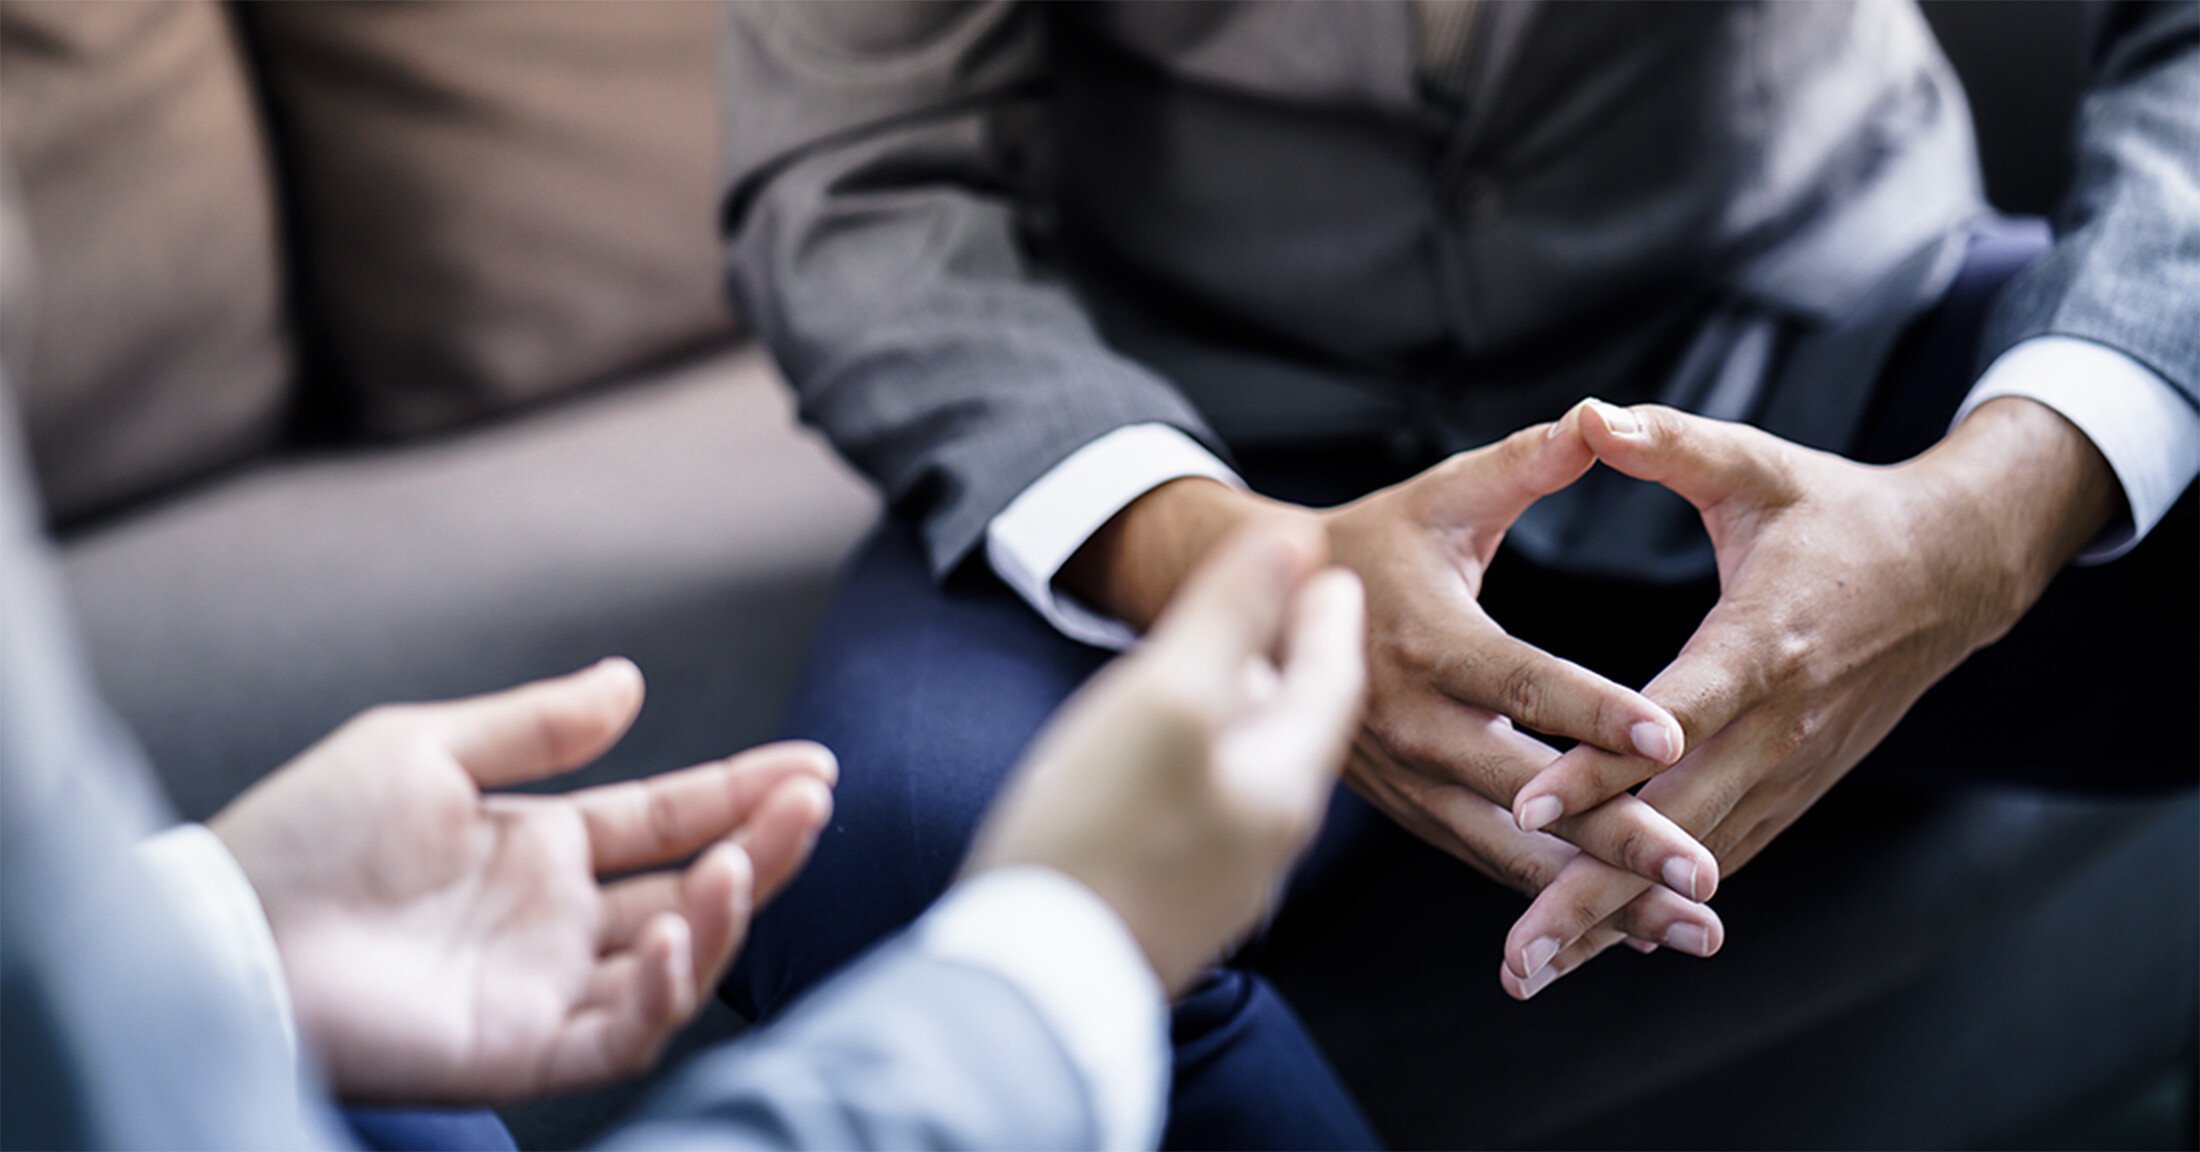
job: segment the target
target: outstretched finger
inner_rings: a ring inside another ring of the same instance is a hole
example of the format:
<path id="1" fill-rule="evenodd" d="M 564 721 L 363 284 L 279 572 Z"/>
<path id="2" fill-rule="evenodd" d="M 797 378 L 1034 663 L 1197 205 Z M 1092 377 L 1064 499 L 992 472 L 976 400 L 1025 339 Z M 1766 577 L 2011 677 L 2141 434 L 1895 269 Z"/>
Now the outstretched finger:
<path id="1" fill-rule="evenodd" d="M 817 779 L 798 777 L 785 781 L 764 799 L 754 815 L 733 838 L 754 865 L 754 899 L 758 908 L 772 899 L 804 867 L 833 808 L 832 795 Z"/>
<path id="2" fill-rule="evenodd" d="M 693 969 L 701 986 L 714 986 L 744 941 L 757 904 L 754 869 L 746 853 L 733 842 L 723 841 L 706 851 L 683 872 L 656 872 L 606 885 L 598 952 L 606 957 L 634 949 L 643 930 L 665 914 L 679 915 L 689 925 Z"/>
<path id="3" fill-rule="evenodd" d="M 609 658 L 578 672 L 476 697 L 421 705 L 423 712 L 435 722 L 451 753 L 481 787 L 498 787 L 538 780 L 593 762 L 621 738 L 640 711 L 644 688 L 640 670 L 624 658 Z"/>
<path id="4" fill-rule="evenodd" d="M 1689 902 L 1704 903 L 1715 894 L 1722 869 L 1713 851 L 1664 812 L 1633 795 L 1621 794 L 1576 816 L 1564 818 L 1544 828 L 1617 869 L 1655 882 Z"/>
<path id="5" fill-rule="evenodd" d="M 1439 670 L 1438 687 L 1453 699 L 1505 716 L 1527 729 L 1669 764 L 1681 757 L 1685 742 L 1682 726 L 1667 710 L 1649 698 L 1581 666 L 1507 634 L 1482 619 L 1456 656 Z"/>
<path id="6" fill-rule="evenodd" d="M 685 857 L 730 834 L 755 817 L 761 804 L 785 783 L 797 779 L 809 780 L 822 790 L 837 779 L 837 765 L 830 751 L 810 742 L 785 742 L 748 750 L 726 760 L 669 773 L 577 791 L 565 798 L 577 808 L 587 829 L 596 873 L 611 874 L 665 864 Z"/>
<path id="7" fill-rule="evenodd" d="M 1532 976 L 1523 978 L 1513 971 L 1509 965 L 1500 965 L 1500 986 L 1516 1000 L 1525 1001 L 1535 996 L 1561 977 L 1574 971 L 1615 944 L 1629 938 L 1615 929 L 1599 928 L 1577 941 L 1555 956 Z"/>
<path id="8" fill-rule="evenodd" d="M 1676 721 L 1688 748 L 1702 748 L 1766 695 L 1762 648 L 1743 631 L 1733 610 L 1723 605 L 1713 609 L 1672 663 L 1645 687 L 1643 695 L 1662 706 Z M 1673 764 L 1640 755 L 1627 755 L 1584 744 L 1568 751 L 1520 787 L 1512 807 L 1523 829 L 1540 829 L 1571 815 L 1584 814 L 1667 771 Z"/>
<path id="9" fill-rule="evenodd" d="M 644 929 L 633 948 L 602 960 L 592 975 L 584 998 L 551 1038 L 544 1054 L 539 1092 L 546 1093 L 582 1088 L 646 1071 L 672 1033 L 691 1016 L 699 1000 L 692 963 L 692 947 L 687 926 L 678 915 L 667 913 L 654 918 Z"/>
<path id="10" fill-rule="evenodd" d="M 1508 933 L 1505 960 L 1525 980 L 1545 963 L 1650 890 L 1650 883 L 1585 854 L 1572 860 L 1552 883 L 1539 894 Z M 1657 942 L 1692 955 L 1709 956 L 1723 943 L 1723 923 L 1709 907 L 1692 903 L 1674 909 L 1673 919 Z"/>

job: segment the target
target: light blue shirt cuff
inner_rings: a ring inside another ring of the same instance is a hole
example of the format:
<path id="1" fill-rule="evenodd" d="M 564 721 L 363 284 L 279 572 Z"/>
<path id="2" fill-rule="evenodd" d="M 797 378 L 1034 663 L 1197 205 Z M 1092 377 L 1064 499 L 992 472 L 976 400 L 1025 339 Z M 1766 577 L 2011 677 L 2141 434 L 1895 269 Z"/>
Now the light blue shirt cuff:
<path id="1" fill-rule="evenodd" d="M 298 1032 L 281 957 L 256 891 L 223 842 L 206 825 L 191 823 L 174 826 L 137 844 L 137 853 L 164 897 L 256 1018 L 271 1032 L 278 1033 L 294 1061 L 298 1056 Z"/>
<path id="2" fill-rule="evenodd" d="M 1115 911 L 1091 891 L 1055 870 L 1020 866 L 986 873 L 959 884 L 920 920 L 914 931 L 915 945 L 925 953 L 993 972 L 1021 992 L 1045 1021 L 1086 1084 L 1100 1131 L 1099 1147 L 1114 1152 L 1157 1148 L 1169 1075 L 1166 1000 L 1157 976 Z"/>
<path id="3" fill-rule="evenodd" d="M 2042 336 L 2017 344 L 1994 360 L 1959 408 L 1951 427 L 1989 400 L 2008 396 L 2028 398 L 2049 406 L 2081 430 L 2104 456 L 2122 488 L 2129 513 L 2079 552 L 2079 564 L 2100 564 L 2129 552 L 2166 514 L 2200 471 L 2200 410 L 2163 377 L 2118 350 L 2088 340 L 2064 336 Z"/>

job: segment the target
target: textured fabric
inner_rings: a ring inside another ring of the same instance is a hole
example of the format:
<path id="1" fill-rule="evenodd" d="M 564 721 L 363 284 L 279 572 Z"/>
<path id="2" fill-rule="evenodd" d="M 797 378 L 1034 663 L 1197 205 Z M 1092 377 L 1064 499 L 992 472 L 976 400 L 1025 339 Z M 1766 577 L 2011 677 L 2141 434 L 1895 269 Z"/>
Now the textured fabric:
<path id="1" fill-rule="evenodd" d="M 34 517 L 10 388 L 0 376 L 0 897 L 0 1081 L 7 1085 L 7 1106 L 0 1110 L 0 1146 L 11 1148 L 312 1148 L 334 1143 L 324 1113 L 300 1096 L 300 1078 L 280 1029 L 247 1007 L 157 894 L 131 845 L 167 818 L 135 752 L 100 706 L 83 668 L 51 558 Z"/>
<path id="2" fill-rule="evenodd" d="M 462 696 L 577 668 L 611 653 L 632 656 L 650 679 L 650 705 L 590 780 L 675 768 L 767 740 L 834 566 L 874 513 L 875 499 L 793 424 L 782 386 L 753 350 L 472 433 L 404 447 L 287 458 L 67 543 L 64 563 L 102 687 L 146 743 L 180 810 L 199 819 L 357 711 L 385 700 Z"/>
<path id="3" fill-rule="evenodd" d="M 606 1147 L 635 1150 L 741 1148 L 804 1149 L 1093 1149 L 1101 1136 L 1075 1070 L 1028 1001 L 995 972 L 928 957 L 909 941 L 896 941 L 827 984 L 785 1018 L 740 1044 L 700 1058 L 681 1073 L 638 1122 L 612 1134 Z"/>
<path id="4" fill-rule="evenodd" d="M 343 1113 L 343 1122 L 360 1145 L 375 1152 L 512 1152 L 518 1145 L 494 1113 L 475 1110 L 354 1109 Z"/>
<path id="5" fill-rule="evenodd" d="M 49 519 L 64 522 L 104 510 L 253 454 L 275 441 L 286 413 L 293 358 L 285 316 L 267 148 L 241 51 L 224 6 L 211 0 L 150 4 L 9 1 L 0 5 L 0 142 L 21 192 L 32 265 L 10 269 L 30 286 L 8 301 L 6 349 L 24 358 L 16 384 Z"/>
<path id="6" fill-rule="evenodd" d="M 261 1019 L 267 1030 L 283 1036 L 286 1052 L 295 1059 L 299 1052 L 298 1030 L 282 960 L 269 922 L 249 878 L 221 839 L 206 824 L 181 823 L 139 842 L 136 849 L 145 872 L 229 985 L 231 998 Z"/>
<path id="7" fill-rule="evenodd" d="M 0 1034 L 0 1075 L 8 1087 L 8 1107 L 0 1110 L 0 1147 L 307 1149 L 345 1144 L 310 1074 L 302 1080 L 280 1032 L 250 1010 L 155 892 L 131 844 L 166 818 L 139 760 L 104 713 L 78 656 L 49 549 L 33 520 L 8 385 L 0 372 L 0 893 L 0 1000 L 9 1024 Z M 1001 974 L 903 947 L 888 949 L 817 997 L 785 1024 L 708 1057 L 622 1137 L 627 1146 L 843 1148 L 1093 1148 L 1100 1133 L 1082 1081 L 1040 1012 Z M 511 1147 L 508 1132 L 487 1113 L 363 1112 L 350 1116 L 352 1132 L 386 1148 Z"/>
<path id="8" fill-rule="evenodd" d="M 1053 584 L 1056 576 L 1085 542 L 1128 505 L 1147 492 L 1173 480 L 1198 477 L 1243 489 L 1243 480 L 1195 441 L 1167 425 L 1143 424 L 1118 428 L 1079 448 L 1031 484 L 987 524 L 986 557 L 992 571 L 1058 630 L 1078 641 L 1115 650 L 1128 647 L 1137 635 L 1127 625 L 1097 612 Z"/>
<path id="9" fill-rule="evenodd" d="M 2057 245 L 1998 301 L 1979 353 L 1981 367 L 2026 338 L 2054 334 L 2084 338 L 2124 352 L 2175 384 L 2195 406 L 2200 406 L 2200 112 L 2200 5 L 2173 0 L 2151 3 L 2127 2 L 2097 5 L 2089 46 L 2089 78 L 2073 139 L 2076 167 L 2071 188 L 2056 216 Z"/>
<path id="10" fill-rule="evenodd" d="M 847 570 L 789 710 L 787 734 L 833 747 L 842 767 L 833 816 L 808 867 L 758 918 L 725 993 L 737 1008 L 767 1021 L 880 940 L 918 918 L 956 877 L 972 834 L 1030 737 L 1108 654 L 1061 636 L 996 581 L 975 578 L 937 591 L 928 579 L 922 544 L 907 528 L 888 523 L 868 540 Z M 1226 969 L 1203 980 L 1174 1003 L 1171 1027 L 1174 1062 L 1164 1146 L 1175 1148 L 1371 1148 L 1376 1137 L 1288 1006 L 1254 975 Z"/>
<path id="11" fill-rule="evenodd" d="M 1083 1083 L 1094 1121 L 1096 1149 L 1135 1152 L 1153 1148 L 1159 1137 L 1167 1078 L 1166 995 L 1151 965 L 1117 912 L 1088 888 L 1059 872 L 1033 866 L 997 870 L 963 880 L 927 912 L 914 933 L 918 948 L 928 956 L 994 972 L 1016 987 L 1047 1024 Z"/>
<path id="12" fill-rule="evenodd" d="M 1731 941 L 1713 962 L 1617 952 L 1526 1006 L 1507 1000 L 1496 982 L 1498 946 L 1524 903 L 1342 792 L 1269 941 L 1179 1006 L 1169 1144 L 1185 1148 L 1325 1143 L 1306 1132 L 1352 1107 L 1347 1082 L 1391 1139 L 1417 1146 L 1622 1146 L 1655 1129 L 1662 1145 L 1973 1145 L 2082 1100 L 2120 1074 L 2174 1059 L 2182 1028 L 2160 1017 L 2159 992 L 2190 1019 L 2200 867 L 2190 818 L 2200 735 L 2183 722 L 2200 690 L 2191 637 L 2200 634 L 2200 552 L 2190 496 L 2159 532 L 2120 564 L 2066 573 L 2026 621 L 1932 691 L 1864 766 L 1721 891 Z M 932 588 L 909 528 L 889 526 L 869 543 L 839 591 L 790 712 L 789 734 L 823 740 L 841 753 L 835 820 L 813 865 L 760 919 L 731 991 L 768 1007 L 916 914 L 953 873 L 977 814 L 1042 720 L 1103 658 L 1050 629 L 1006 587 L 982 575 Z M 1507 543 L 1480 595 L 1484 607 L 1512 633 L 1625 683 L 1644 684 L 1672 659 L 1718 596 L 1713 579 L 1675 585 L 1572 574 L 1536 564 Z M 1949 296 L 1899 338 L 1857 435 L 1859 455 L 1875 463 L 1905 459 L 1939 439 L 1971 382 L 1970 359 L 1989 300 L 2044 249 L 2042 231 L 1993 220 L 1962 244 Z M 1326 507 L 1401 479 L 1406 466 L 1382 455 L 1274 451 L 1244 454 L 1245 479 L 1282 499 Z M 2024 993 L 2029 971 L 2078 969 L 2110 963 L 2120 977 L 2051 1005 L 1993 998 Z M 1985 782 L 2116 793 L 2187 792 L 2167 801 L 2125 803 L 1955 792 Z M 1971 1053 L 2026 1046 L 2021 1060 L 1943 1062 L 1937 1032 L 1962 1029 Z M 1343 1083 L 1330 1071 L 1276 986 L 1290 990 L 1335 1058 Z M 1720 1085 L 1761 1065 L 1786 1070 L 1739 1098 Z M 1920 1016 L 1915 1008 L 1973 976 L 1978 989 Z M 1840 1044 L 1839 1066 L 1814 1064 L 1818 1043 Z M 2150 919 L 2174 921 L 2159 932 L 2116 935 Z"/>
<path id="13" fill-rule="evenodd" d="M 716 52 L 720 11 L 711 3 L 571 3 L 467 4 L 312 3 L 244 6 L 276 108 L 287 199 L 310 321 L 326 341 L 311 386 L 341 388 L 341 413 L 369 433 L 401 436 L 477 419 L 632 371 L 683 350 L 731 335 L 711 217 L 720 176 Z"/>
<path id="14" fill-rule="evenodd" d="M 1990 400 L 2005 397 L 2029 397 L 2053 408 L 2085 433 L 2113 470 L 2123 494 L 2124 511 L 2079 553 L 2078 563 L 2104 563 L 2126 553 L 2162 519 L 2200 471 L 2200 407 L 2192 406 L 2175 386 L 2126 355 L 2101 344 L 2070 337 L 2042 335 L 2018 344 L 1991 363 L 1958 411 L 1957 422 Z"/>
<path id="15" fill-rule="evenodd" d="M 1153 421 L 1235 448 L 1388 436 L 1417 460 L 1483 444 L 1590 394 L 1700 408 L 1721 396 L 1768 429 L 1823 448 L 1845 443 L 1891 340 L 1945 285 L 1959 227 L 1982 210 L 1964 98 L 1915 8 L 1909 4 L 1483 5 L 1466 41 L 1461 108 L 1433 129 L 1418 91 L 1412 3 L 1373 4 L 736 6 L 728 45 L 731 269 L 737 290 L 803 398 L 803 411 L 923 529 L 933 569 L 944 573 L 969 554 L 990 518 L 1054 463 L 1116 426 Z M 1538 505 L 1513 535 L 1523 550 L 1574 569 L 1686 579 L 1710 570 L 1683 503 L 1617 499 L 1594 484 Z"/>

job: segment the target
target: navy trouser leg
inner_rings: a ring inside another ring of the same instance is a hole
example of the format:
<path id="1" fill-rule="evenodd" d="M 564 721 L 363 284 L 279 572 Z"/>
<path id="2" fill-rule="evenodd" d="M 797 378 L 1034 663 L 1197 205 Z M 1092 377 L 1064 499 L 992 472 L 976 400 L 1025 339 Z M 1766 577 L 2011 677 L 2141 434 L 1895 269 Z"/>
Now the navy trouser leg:
<path id="1" fill-rule="evenodd" d="M 381 1152 L 513 1152 L 518 1148 L 508 1129 L 493 1111 L 482 1110 L 394 1109 L 353 1109 L 343 1112 L 343 1119 L 362 1146 Z"/>
<path id="2" fill-rule="evenodd" d="M 759 917 L 728 991 L 738 1007 L 766 1017 L 818 980 L 919 915 L 951 882 L 980 819 L 1022 750 L 1055 710 L 1108 656 L 1063 638 L 997 582 L 985 577 L 943 590 L 931 583 L 915 539 L 900 526 L 886 525 L 867 541 L 845 575 L 791 705 L 786 734 L 833 748 L 842 763 L 834 817 L 806 871 Z M 1177 1056 L 1167 1144 L 1186 1147 L 1366 1147 L 1377 1139 L 1294 1015 L 1260 978 L 1227 968 L 1207 978 L 1177 1005 L 1171 1030 Z"/>

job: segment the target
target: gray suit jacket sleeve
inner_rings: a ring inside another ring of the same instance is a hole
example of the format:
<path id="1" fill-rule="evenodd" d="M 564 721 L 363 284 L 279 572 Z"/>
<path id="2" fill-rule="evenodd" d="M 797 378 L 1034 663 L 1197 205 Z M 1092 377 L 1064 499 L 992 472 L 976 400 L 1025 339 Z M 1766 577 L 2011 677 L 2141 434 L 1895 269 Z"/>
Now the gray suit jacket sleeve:
<path id="1" fill-rule="evenodd" d="M 241 1005 L 154 890 L 131 845 L 169 818 L 136 752 L 100 704 L 78 654 L 52 561 L 36 524 L 4 373 L 0 373 L 0 1019 L 1 1147 L 314 1148 L 343 1142 L 322 1102 L 305 1091 L 283 1042 Z M 618 1144 L 640 1148 L 687 1146 L 777 1148 L 1093 1147 L 1100 1135 L 1084 1084 L 1038 1013 L 998 976 L 923 955 L 909 944 L 895 944 L 815 995 L 789 1019 L 699 1060 Z"/>
<path id="2" fill-rule="evenodd" d="M 2025 338 L 2054 334 L 2084 338 L 2118 349 L 2151 368 L 2200 406 L 2200 2 L 2106 3 L 2093 10 L 2089 81 L 2076 124 L 2074 182 L 2056 218 L 2057 241 L 2051 252 L 2014 282 L 1997 303 L 1989 322 L 1982 365 Z"/>
<path id="3" fill-rule="evenodd" d="M 1031 482 L 1083 444 L 1128 423 L 1169 423 L 1222 450 L 1198 415 L 1169 383 L 1106 347 L 1076 299 L 1019 234 L 1031 201 L 1024 140 L 1044 90 L 1045 13 L 1014 3 L 795 4 L 736 3 L 730 17 L 725 74 L 732 190 L 726 208 L 734 292 L 793 384 L 804 419 L 821 429 L 844 456 L 876 481 L 897 511 L 920 525 L 936 575 L 950 570 L 980 542 L 988 522 Z"/>
<path id="4" fill-rule="evenodd" d="M 800 1149 L 1007 1148 L 1092 1148 L 1102 1140 L 1097 1118 L 1082 1080 L 1036 1010 L 1000 977 L 958 963 L 932 958 L 904 939 L 891 944 L 815 993 L 789 1016 L 735 1045 L 698 1058 L 632 1125 L 615 1134 L 608 1146 L 621 1149 L 738 1148 Z"/>
<path id="5" fill-rule="evenodd" d="M 324 1111 L 304 1096 L 284 1040 L 246 1009 L 153 888 L 132 848 L 135 839 L 169 818 L 134 749 L 101 707 L 77 651 L 55 571 L 31 508 L 29 479 L 4 378 L 0 378 L 0 1019 L 1 1147 L 309 1148 L 339 1140 Z"/>

